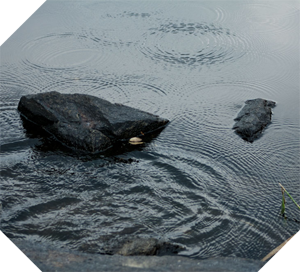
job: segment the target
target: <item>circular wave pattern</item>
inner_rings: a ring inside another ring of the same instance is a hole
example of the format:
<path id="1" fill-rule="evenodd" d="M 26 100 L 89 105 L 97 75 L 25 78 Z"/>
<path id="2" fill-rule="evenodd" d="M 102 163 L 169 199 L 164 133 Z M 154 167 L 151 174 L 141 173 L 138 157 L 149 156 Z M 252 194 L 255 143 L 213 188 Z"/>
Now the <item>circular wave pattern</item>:
<path id="1" fill-rule="evenodd" d="M 97 47 L 93 40 L 83 33 L 79 34 L 71 32 L 58 34 L 50 34 L 46 36 L 38 38 L 25 44 L 22 49 L 25 53 L 23 63 L 35 69 L 53 69 L 60 70 L 62 69 L 67 70 L 94 65 L 101 62 L 106 58 L 101 47 Z"/>
<path id="2" fill-rule="evenodd" d="M 177 3 L 171 17 L 168 7 L 156 16 L 141 15 L 147 9 L 124 13 L 121 21 L 107 18 L 98 10 L 93 22 L 107 20 L 96 31 L 94 27 L 81 31 L 82 20 L 75 21 L 77 32 L 63 32 L 38 38 L 25 44 L 23 48 L 26 57 L 22 66 L 15 65 L 15 58 L 11 67 L 6 65 L 0 79 L 3 100 L 0 104 L 0 125 L 3 129 L 1 148 L 1 175 L 0 189 L 3 208 L 1 227 L 10 235 L 36 241 L 50 241 L 59 247 L 66 246 L 87 252 L 103 253 L 101 246 L 112 237 L 128 235 L 148 235 L 169 240 L 187 246 L 185 255 L 203 258 L 218 256 L 230 256 L 260 259 L 282 241 L 299 229 L 299 225 L 291 220 L 284 223 L 289 227 L 278 230 L 283 224 L 279 214 L 281 194 L 277 182 L 282 182 L 292 192 L 299 192 L 299 161 L 295 159 L 299 153 L 298 121 L 294 114 L 298 109 L 298 104 L 292 101 L 295 95 L 288 89 L 297 87 L 295 74 L 288 69 L 290 65 L 283 52 L 295 48 L 278 42 L 274 51 L 281 54 L 272 56 L 267 42 L 274 43 L 273 39 L 279 32 L 271 33 L 271 40 L 267 30 L 269 25 L 278 25 L 277 18 L 264 21 L 258 20 L 256 26 L 268 26 L 257 33 L 246 33 L 243 37 L 215 24 L 230 24 L 234 14 L 231 9 L 213 5 L 207 17 L 201 19 L 213 23 L 180 23 L 184 21 L 197 21 L 198 11 L 191 5 L 186 11 Z M 115 103 L 121 103 L 162 116 L 171 120 L 170 124 L 151 142 L 119 156 L 134 159 L 132 164 L 115 163 L 111 157 L 87 158 L 82 159 L 44 148 L 37 138 L 33 139 L 26 136 L 16 108 L 21 95 L 54 90 L 69 93 L 79 92 L 101 97 Z M 241 108 L 245 100 L 258 97 L 279 101 L 274 111 L 274 118 L 262 138 L 252 144 L 244 142 L 232 131 L 233 119 Z M 200 64 L 207 66 L 233 62 L 238 58 L 237 62 L 222 69 L 200 73 L 191 67 Z M 153 72 L 149 57 L 162 64 L 173 63 L 177 69 L 165 71 L 159 64 Z M 134 55 L 137 60 L 120 70 L 120 55 L 128 54 L 123 64 Z M 290 78 L 274 69 L 275 65 L 287 68 Z M 184 15 L 176 25 L 170 23 L 175 13 Z M 122 29 L 131 29 L 136 23 L 140 23 L 129 37 Z M 296 207 L 291 207 L 289 218 L 298 218 Z M 239 33 L 245 33 L 241 26 L 231 23 L 232 28 Z M 281 33 L 296 26 L 288 23 L 283 25 Z M 145 67 L 134 65 L 145 60 Z M 144 33 L 144 40 L 140 42 L 137 37 Z M 147 31 L 152 24 L 161 26 Z M 95 53 L 100 53 L 97 58 L 88 59 Z M 199 51 L 208 57 L 201 59 Z M 193 17 L 189 16 L 189 10 L 194 10 Z M 91 12 L 95 10 L 98 5 L 91 7 Z M 147 55 L 148 59 L 141 55 L 140 51 Z M 126 52 L 118 49 L 128 47 Z M 282 101 L 282 96 L 291 98 Z M 72 25 L 73 17 L 67 24 Z M 107 65 L 108 56 L 111 66 Z"/>
<path id="3" fill-rule="evenodd" d="M 292 62 L 295 62 L 295 58 L 290 54 L 286 53 L 296 50 L 299 46 L 298 36 L 299 22 L 297 18 L 297 10 L 295 7 L 295 3 L 282 3 L 278 2 L 271 7 L 265 3 L 245 4 L 236 18 L 235 25 L 242 19 L 247 23 L 245 25 L 241 24 L 239 31 L 248 32 L 248 39 L 251 44 L 245 58 L 248 61 L 244 65 L 243 69 L 247 69 L 243 73 L 246 74 L 256 73 L 255 69 L 249 70 L 248 68 L 254 61 L 259 69 L 260 67 L 261 74 L 256 76 L 258 76 L 268 80 L 280 81 L 289 80 L 289 77 L 292 78 L 289 68 Z M 268 67 L 273 67 L 273 73 L 268 72 Z"/>
<path id="4" fill-rule="evenodd" d="M 232 100 L 244 101 L 245 95 L 258 95 L 260 89 L 256 84 L 249 84 L 242 90 L 243 84 L 224 84 L 202 87 L 193 83 L 179 96 L 182 108 L 175 106 L 169 113 L 178 114 L 174 129 L 167 130 L 161 138 L 156 141 L 157 147 L 150 146 L 149 151 L 130 155 L 142 162 L 131 166 L 111 166 L 100 169 L 95 162 L 92 166 L 70 159 L 62 164 L 60 156 L 47 157 L 42 162 L 39 157 L 28 161 L 23 154 L 22 160 L 12 171 L 14 175 L 29 171 L 24 180 L 18 180 L 18 188 L 36 188 L 31 190 L 45 194 L 42 203 L 40 195 L 34 197 L 38 200 L 28 201 L 5 213 L 3 225 L 8 232 L 19 237 L 32 237 L 34 232 L 37 240 L 51 240 L 59 246 L 66 245 L 75 249 L 102 254 L 100 246 L 107 237 L 128 234 L 133 235 L 146 234 L 163 237 L 184 245 L 188 245 L 188 250 L 183 254 L 205 258 L 224 254 L 244 257 L 261 258 L 263 243 L 283 239 L 287 232 L 276 238 L 277 228 L 262 220 L 266 215 L 264 210 L 248 195 L 249 190 L 262 198 L 266 197 L 265 191 L 260 190 L 263 179 L 282 180 L 291 176 L 291 171 L 285 170 L 280 178 L 273 173 L 280 164 L 279 150 L 269 151 L 267 146 L 257 149 L 239 144 L 243 149 L 244 155 L 228 146 L 238 146 L 232 141 L 227 143 L 226 133 L 227 129 L 223 122 L 232 118 L 231 112 L 237 112 L 241 105 L 222 106 Z M 144 106 L 164 112 L 157 102 L 167 96 L 163 88 L 150 83 L 138 83 L 142 80 L 126 76 L 117 79 L 101 80 L 94 78 L 75 79 L 74 83 L 80 88 L 86 88 L 84 92 L 96 95 L 100 93 L 117 100 L 136 102 L 146 96 L 148 101 L 141 102 Z M 15 204 L 24 192 L 13 190 L 13 186 L 7 184 L 1 188 L 10 195 Z M 269 157 L 278 154 L 278 163 L 272 167 L 274 160 L 265 160 Z M 235 235 L 242 231 L 246 237 L 241 239 Z M 277 203 L 270 199 L 269 210 Z M 266 87 L 262 88 L 266 95 L 272 91 Z M 72 87 L 71 82 L 65 81 L 65 88 Z M 264 174 L 265 169 L 274 169 L 270 173 Z M 253 177 L 253 168 L 260 174 Z M 11 106 L 4 104 L 4 110 L 9 110 Z M 189 87 L 194 91 L 187 94 Z M 11 177 L 10 183 L 17 184 Z M 177 92 L 173 87 L 170 92 Z M 251 214 L 255 210 L 259 211 Z"/>
<path id="5" fill-rule="evenodd" d="M 163 88 L 158 85 L 150 83 L 152 81 L 145 82 L 141 79 L 135 79 L 134 77 L 128 76 L 129 77 L 124 76 L 124 77 L 117 79 L 113 79 L 104 81 L 100 84 L 95 85 L 91 89 L 87 90 L 90 94 L 102 97 L 112 102 L 124 104 L 129 106 L 138 108 L 144 111 L 148 111 L 153 114 L 157 114 L 166 117 L 171 110 L 170 107 L 170 103 L 167 103 L 168 99 L 167 94 Z"/>
<path id="6" fill-rule="evenodd" d="M 167 92 L 168 90 L 166 86 L 154 83 L 155 79 L 151 80 L 152 79 L 129 75 L 123 75 L 122 77 L 118 77 L 115 75 L 104 75 L 100 76 L 95 72 L 88 75 L 81 75 L 77 73 L 68 73 L 64 78 L 60 78 L 60 80 L 50 82 L 42 88 L 42 92 L 57 91 L 64 93 L 82 93 L 102 98 L 114 103 L 120 103 L 132 107 L 168 118 L 172 115 L 171 103 L 168 103 L 169 99 Z"/>
<path id="7" fill-rule="evenodd" d="M 196 82 L 189 82 L 188 89 L 182 91 L 182 95 L 180 98 L 180 105 L 177 104 L 176 119 L 183 120 L 182 124 L 186 127 L 181 129 L 185 131 L 193 131 L 195 127 L 201 130 L 209 130 L 230 131 L 233 124 L 233 120 L 240 108 L 242 107 L 245 100 L 257 97 L 268 98 L 274 93 L 274 89 L 269 86 L 259 82 L 221 82 L 217 84 L 206 84 L 202 85 Z M 239 103 L 233 102 L 234 101 L 239 101 Z"/>
<path id="8" fill-rule="evenodd" d="M 296 14 L 299 12 L 299 8 L 295 2 L 283 3 L 285 2 L 277 2 L 271 6 L 266 3 L 245 4 L 243 12 L 241 10 L 240 16 L 250 23 L 251 27 L 255 29 L 256 32 L 260 33 L 269 32 L 273 32 L 278 35 L 284 32 L 289 30 L 299 24 Z"/>
<path id="9" fill-rule="evenodd" d="M 171 21 L 171 18 L 185 18 L 191 22 L 199 22 L 200 17 L 202 22 L 221 22 L 224 17 L 224 8 L 217 6 L 213 6 L 206 2 L 199 3 L 195 2 L 187 4 L 179 1 L 171 4 L 166 1 L 163 1 L 159 3 L 151 4 L 146 9 L 152 11 L 150 14 L 151 16 L 156 17 L 153 23 L 163 20 L 167 19 L 167 21 Z M 155 16 L 159 14 L 159 17 Z"/>
<path id="10" fill-rule="evenodd" d="M 241 58 L 245 53 L 247 46 L 246 42 L 228 29 L 217 26 L 213 24 L 201 23 L 166 23 L 157 28 L 151 28 L 148 32 L 144 34 L 144 41 L 140 49 L 144 55 L 153 59 L 169 62 L 174 64 L 191 65 L 195 65 L 197 64 L 209 66 L 215 64 L 235 61 L 237 59 Z"/>
<path id="11" fill-rule="evenodd" d="M 227 146 L 220 138 L 215 143 L 213 138 L 207 142 L 205 135 L 201 135 L 201 140 L 195 141 L 197 133 L 191 134 L 187 131 L 187 135 L 180 135 L 172 137 L 170 133 L 166 133 L 164 139 L 158 140 L 158 146 L 152 154 L 154 159 L 153 164 L 144 174 L 150 176 L 149 181 L 157 179 L 157 183 L 150 186 L 155 189 L 154 195 L 161 197 L 152 203 L 151 207 L 160 206 L 165 208 L 160 210 L 159 217 L 152 218 L 154 223 L 160 216 L 164 218 L 164 224 L 163 235 L 177 242 L 189 245 L 186 255 L 206 258 L 214 254 L 218 255 L 225 251 L 229 254 L 244 256 L 250 253 L 258 259 L 263 249 L 249 237 L 258 236 L 265 241 L 276 234 L 276 229 L 264 220 L 265 214 L 261 206 L 251 200 L 248 195 L 249 191 L 264 198 L 267 192 L 260 187 L 267 175 L 261 176 L 266 168 L 270 169 L 270 165 L 266 157 L 249 156 L 249 146 L 238 145 L 238 148 L 242 148 L 243 152 L 236 151 L 228 154 L 230 142 Z M 241 230 L 249 235 L 241 241 L 235 234 Z M 253 176 L 250 166 L 255 168 L 259 175 Z M 226 249 L 220 244 L 220 240 L 225 241 Z M 264 147 L 260 154 L 264 154 L 268 148 Z M 270 208 L 275 204 L 270 198 Z M 166 211 L 172 216 L 166 218 Z M 156 233 L 161 233 L 162 229 L 158 229 Z M 164 145 L 169 147 L 160 150 Z M 277 180 L 274 174 L 271 179 Z M 138 180 L 144 179 L 143 174 Z M 229 162 L 226 156 L 231 158 Z M 256 210 L 257 212 L 247 212 Z"/>

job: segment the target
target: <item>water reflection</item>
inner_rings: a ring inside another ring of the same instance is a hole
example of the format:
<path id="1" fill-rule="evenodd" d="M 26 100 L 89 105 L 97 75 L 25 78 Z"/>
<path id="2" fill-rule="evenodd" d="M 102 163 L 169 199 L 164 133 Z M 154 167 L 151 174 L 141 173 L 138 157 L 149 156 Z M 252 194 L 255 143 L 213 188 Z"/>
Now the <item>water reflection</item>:
<path id="1" fill-rule="evenodd" d="M 1 47 L 1 71 L 0 78 L 1 92 L 0 115 L 1 138 L 0 199 L 3 206 L 1 229 L 10 237 L 17 237 L 39 242 L 50 241 L 58 247 L 66 246 L 88 252 L 103 253 L 101 245 L 113 238 L 124 235 L 144 235 L 179 243 L 188 249 L 182 254 L 195 257 L 232 256 L 259 259 L 299 230 L 299 224 L 291 219 L 298 217 L 298 209 L 289 205 L 289 221 L 283 222 L 279 215 L 281 194 L 278 182 L 282 183 L 291 193 L 299 191 L 299 55 L 299 41 L 298 6 L 293 2 L 260 3 L 244 2 L 137 2 L 116 3 L 48 1 L 35 15 Z M 18 101 L 23 94 L 56 91 L 64 93 L 85 93 L 160 115 L 172 121 L 158 137 L 142 146 L 121 146 L 111 154 L 88 156 L 64 149 L 52 138 L 45 138 L 25 130 L 17 110 Z M 260 139 L 252 144 L 242 141 L 232 130 L 233 120 L 245 101 L 258 97 L 274 100 L 277 104 L 271 124 Z"/>

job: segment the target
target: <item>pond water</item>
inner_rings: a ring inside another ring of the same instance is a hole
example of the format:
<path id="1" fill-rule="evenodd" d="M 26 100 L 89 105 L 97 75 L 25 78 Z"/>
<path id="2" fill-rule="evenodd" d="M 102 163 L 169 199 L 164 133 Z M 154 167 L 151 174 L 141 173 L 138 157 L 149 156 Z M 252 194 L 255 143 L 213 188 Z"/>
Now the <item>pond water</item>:
<path id="1" fill-rule="evenodd" d="M 262 2 L 258 1 L 121 1 L 47 1 L 1 48 L 0 102 L 1 152 L 0 200 L 3 207 L 0 229 L 8 236 L 90 252 L 101 253 L 101 243 L 106 239 L 123 235 L 150 236 L 182 245 L 187 248 L 181 255 L 202 258 L 226 256 L 260 259 L 300 229 L 299 211 L 289 198 L 285 199 L 287 220 L 280 216 L 281 194 L 279 182 L 300 202 L 299 159 L 300 144 L 299 133 L 299 1 Z M 20 96 L 48 91 L 88 94 L 144 110 L 170 120 L 169 125 L 151 142 L 116 155 L 83 156 L 69 153 L 40 137 L 28 134 L 24 129 L 17 108 Z M 247 99 L 263 98 L 275 101 L 277 105 L 273 110 L 272 122 L 257 141 L 248 144 L 232 131 L 234 119 Z M 135 160 L 131 163 L 115 162 L 115 157 Z"/>

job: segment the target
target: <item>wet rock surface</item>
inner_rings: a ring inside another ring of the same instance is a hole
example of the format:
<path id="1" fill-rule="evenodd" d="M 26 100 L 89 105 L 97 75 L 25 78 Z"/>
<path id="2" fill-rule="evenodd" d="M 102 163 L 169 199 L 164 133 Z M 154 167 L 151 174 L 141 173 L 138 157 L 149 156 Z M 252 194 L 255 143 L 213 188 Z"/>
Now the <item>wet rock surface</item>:
<path id="1" fill-rule="evenodd" d="M 259 99 L 247 100 L 245 103 L 245 105 L 238 114 L 238 115 L 234 120 L 236 122 L 233 127 L 237 134 L 241 136 L 245 141 L 252 142 L 260 137 L 263 130 L 271 121 L 272 112 L 272 108 L 274 108 L 276 104 L 275 102 L 258 98 Z"/>
<path id="2" fill-rule="evenodd" d="M 50 245 L 30 242 L 16 239 L 12 239 L 15 245 L 43 272 L 50 271 L 66 272 L 67 271 L 83 271 L 85 272 L 100 271 L 173 271 L 183 272 L 190 271 L 196 271 L 211 272 L 215 271 L 232 272 L 257 272 L 265 263 L 257 260 L 253 260 L 238 258 L 216 258 L 201 260 L 177 256 L 132 256 L 110 255 L 91 254 L 78 252 L 65 249 L 58 249 Z"/>
<path id="3" fill-rule="evenodd" d="M 118 142 L 123 140 L 127 140 L 133 137 L 152 132 L 164 127 L 169 121 L 152 114 L 120 104 L 114 104 L 100 98 L 83 94 L 63 94 L 56 92 L 47 92 L 38 94 L 22 96 L 19 102 L 18 109 L 25 118 L 41 127 L 44 130 L 55 136 L 61 142 L 70 147 L 80 150 L 91 152 L 100 152 L 108 149 Z"/>
<path id="4" fill-rule="evenodd" d="M 170 243 L 171 242 L 161 240 L 151 237 L 140 237 L 136 236 L 136 237 L 128 235 L 124 235 L 120 237 L 115 237 L 101 242 L 101 247 L 98 252 L 102 254 L 117 254 L 125 256 L 146 255 L 159 255 L 157 256 L 166 255 L 176 255 L 181 251 L 185 249 L 185 248 L 179 245 Z M 94 245 L 99 248 L 99 243 L 98 245 Z M 93 251 L 97 252 L 94 247 Z M 86 252 L 88 249 L 83 250 Z"/>
<path id="5" fill-rule="evenodd" d="M 184 250 L 184 248 L 178 245 L 175 245 L 168 242 L 163 242 L 158 240 L 154 238 L 136 238 L 134 239 L 130 239 L 123 243 L 121 248 L 116 252 L 117 254 L 126 256 L 143 255 L 159 255 L 172 254 L 176 254 L 180 251 Z"/>
<path id="6" fill-rule="evenodd" d="M 186 248 L 180 245 L 172 243 L 165 240 L 158 239 L 153 237 L 145 236 L 141 236 L 128 234 L 124 234 L 120 236 L 107 235 L 109 236 L 103 236 L 96 241 L 83 244 L 79 247 L 79 250 L 88 253 L 93 253 L 113 255 L 117 254 L 125 256 L 133 256 L 144 255 L 148 256 L 153 255 L 159 256 L 166 255 L 175 255 L 182 251 Z"/>

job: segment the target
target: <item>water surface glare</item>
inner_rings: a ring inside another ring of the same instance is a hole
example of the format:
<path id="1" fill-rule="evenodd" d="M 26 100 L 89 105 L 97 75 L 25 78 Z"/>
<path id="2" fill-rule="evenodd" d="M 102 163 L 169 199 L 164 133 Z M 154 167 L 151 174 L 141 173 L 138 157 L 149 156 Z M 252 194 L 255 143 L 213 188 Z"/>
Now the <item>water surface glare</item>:
<path id="1" fill-rule="evenodd" d="M 105 241 L 124 235 L 150 236 L 182 245 L 187 249 L 181 255 L 200 258 L 227 256 L 260 259 L 300 229 L 299 211 L 291 201 L 287 199 L 287 221 L 280 216 L 281 194 L 279 181 L 300 204 L 299 155 L 300 148 L 299 129 L 299 1 L 262 2 L 258 1 L 108 1 L 48 1 L 1 47 L 0 102 L 1 151 L 0 199 L 2 206 L 1 229 L 6 235 L 38 242 L 47 242 L 87 252 L 103 253 L 101 245 Z M 152 141 L 142 146 L 136 146 L 116 156 L 135 160 L 130 164 L 114 161 L 114 156 L 81 156 L 62 150 L 56 143 L 25 131 L 16 108 L 22 95 L 49 91 L 88 94 L 141 109 L 168 119 L 171 123 Z M 251 144 L 244 141 L 232 131 L 233 121 L 245 100 L 263 97 L 276 102 L 272 122 L 257 141 Z"/>

